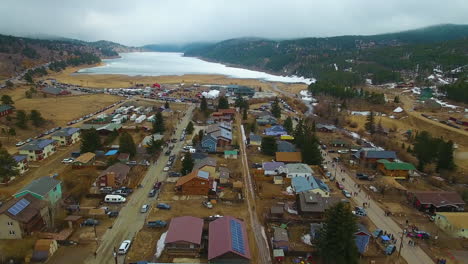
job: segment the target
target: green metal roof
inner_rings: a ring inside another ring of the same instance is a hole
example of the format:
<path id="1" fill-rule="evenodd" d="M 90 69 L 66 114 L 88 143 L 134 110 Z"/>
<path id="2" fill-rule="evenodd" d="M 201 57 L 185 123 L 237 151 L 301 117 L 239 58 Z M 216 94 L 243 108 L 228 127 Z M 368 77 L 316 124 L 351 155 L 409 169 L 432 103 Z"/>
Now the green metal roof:
<path id="1" fill-rule="evenodd" d="M 385 168 L 388 170 L 415 170 L 416 168 L 411 163 L 397 162 L 391 162 L 387 163 L 383 163 Z"/>
<path id="2" fill-rule="evenodd" d="M 238 151 L 236 150 L 225 150 L 224 153 L 226 155 L 237 155 L 238 153 Z"/>

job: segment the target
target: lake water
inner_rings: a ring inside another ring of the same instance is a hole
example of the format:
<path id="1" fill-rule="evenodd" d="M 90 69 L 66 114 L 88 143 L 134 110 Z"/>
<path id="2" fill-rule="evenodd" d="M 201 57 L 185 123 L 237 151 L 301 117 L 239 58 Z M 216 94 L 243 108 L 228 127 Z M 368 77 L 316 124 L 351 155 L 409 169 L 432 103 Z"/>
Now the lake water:
<path id="1" fill-rule="evenodd" d="M 267 81 L 291 83 L 305 83 L 309 84 L 314 80 L 301 77 L 293 76 L 279 76 L 257 71 L 250 70 L 239 68 L 231 67 L 218 63 L 208 62 L 192 57 L 184 57 L 182 53 L 154 52 L 138 52 L 136 53 L 120 53 L 121 58 L 103 60 L 105 65 L 96 67 L 81 69 L 77 73 L 86 74 L 119 74 L 133 76 L 141 75 L 144 76 L 158 76 L 196 74 L 214 74 L 223 75 L 234 78 L 258 79 Z"/>

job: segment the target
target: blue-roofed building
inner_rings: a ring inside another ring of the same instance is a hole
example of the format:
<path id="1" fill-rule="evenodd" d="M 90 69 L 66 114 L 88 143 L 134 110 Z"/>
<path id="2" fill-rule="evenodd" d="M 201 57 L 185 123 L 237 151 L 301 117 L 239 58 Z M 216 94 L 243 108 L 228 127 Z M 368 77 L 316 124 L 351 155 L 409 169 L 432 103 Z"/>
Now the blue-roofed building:
<path id="1" fill-rule="evenodd" d="M 259 146 L 261 145 L 262 137 L 259 135 L 255 135 L 257 134 L 250 133 L 249 138 L 249 144 L 253 146 Z"/>
<path id="2" fill-rule="evenodd" d="M 12 157 L 15 161 L 17 165 L 15 167 L 20 175 L 24 174 L 28 169 L 27 155 L 16 155 Z"/>
<path id="3" fill-rule="evenodd" d="M 113 156 L 117 154 L 118 154 L 119 151 L 115 149 L 114 149 L 107 151 L 105 154 L 105 156 Z"/>
<path id="4" fill-rule="evenodd" d="M 56 147 L 57 143 L 55 140 L 49 139 L 38 139 L 30 142 L 24 145 L 19 148 L 19 154 L 27 156 L 27 160 L 30 161 L 39 161 L 45 159 L 56 152 Z"/>
<path id="5" fill-rule="evenodd" d="M 264 171 L 264 175 L 278 175 L 286 172 L 285 165 L 283 162 L 276 162 L 272 161 L 274 162 L 265 162 L 262 164 L 262 168 Z"/>
<path id="6" fill-rule="evenodd" d="M 353 154 L 353 157 L 359 160 L 360 163 L 367 165 L 371 165 L 376 166 L 378 160 L 384 160 L 393 161 L 397 159 L 396 152 L 394 151 L 388 151 L 380 149 L 374 148 L 363 148 Z"/>
<path id="7" fill-rule="evenodd" d="M 296 194 L 301 193 L 315 193 L 320 195 L 323 197 L 329 197 L 330 195 L 330 190 L 327 184 L 326 184 L 322 181 L 316 177 L 296 177 L 292 178 L 291 183 L 293 189 Z"/>
<path id="8" fill-rule="evenodd" d="M 64 146 L 72 145 L 80 140 L 80 128 L 71 127 L 67 127 L 59 130 L 52 134 L 51 138 L 57 141 L 59 145 Z"/>
<path id="9" fill-rule="evenodd" d="M 284 127 L 280 125 L 276 125 L 269 128 L 267 128 L 264 130 L 264 134 L 266 134 L 268 136 L 276 136 L 287 135 L 288 133 Z"/>
<path id="10" fill-rule="evenodd" d="M 291 143 L 286 141 L 280 140 L 278 141 L 277 142 L 277 152 L 296 152 L 296 147 Z"/>
<path id="11" fill-rule="evenodd" d="M 206 135 L 202 138 L 201 145 L 202 149 L 209 152 L 216 152 L 217 146 L 217 141 L 215 137 L 211 135 Z"/>
<path id="12" fill-rule="evenodd" d="M 370 241 L 371 235 L 370 233 L 364 225 L 358 223 L 357 228 L 358 226 L 358 230 L 355 234 L 354 232 L 355 241 L 357 248 L 360 254 L 364 254 L 367 251 L 368 245 Z"/>

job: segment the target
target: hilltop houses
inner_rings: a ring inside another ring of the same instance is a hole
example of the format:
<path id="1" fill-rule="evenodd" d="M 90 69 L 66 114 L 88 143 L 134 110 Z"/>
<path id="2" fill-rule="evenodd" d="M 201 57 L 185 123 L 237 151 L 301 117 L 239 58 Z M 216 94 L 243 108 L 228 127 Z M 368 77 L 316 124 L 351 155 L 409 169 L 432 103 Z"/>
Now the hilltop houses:
<path id="1" fill-rule="evenodd" d="M 48 139 L 38 139 L 30 142 L 24 145 L 19 148 L 19 154 L 27 156 L 27 160 L 30 161 L 40 161 L 47 158 L 48 157 L 56 152 L 56 148 L 57 142 L 56 140 Z"/>

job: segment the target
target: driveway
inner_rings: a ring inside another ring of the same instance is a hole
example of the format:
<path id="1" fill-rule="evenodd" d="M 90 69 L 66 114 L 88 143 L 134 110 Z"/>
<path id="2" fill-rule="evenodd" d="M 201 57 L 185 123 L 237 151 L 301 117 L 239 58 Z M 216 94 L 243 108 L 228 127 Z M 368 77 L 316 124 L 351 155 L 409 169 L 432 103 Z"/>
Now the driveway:
<path id="1" fill-rule="evenodd" d="M 397 246 L 397 250 L 399 250 L 401 235 L 403 230 L 392 218 L 384 215 L 384 212 L 373 199 L 366 198 L 366 193 L 364 192 L 359 193 L 359 191 L 355 184 L 354 178 L 349 175 L 347 171 L 341 172 L 341 168 L 345 169 L 338 162 L 336 172 L 336 180 L 342 182 L 345 187 L 345 189 L 352 193 L 358 192 L 358 196 L 353 196 L 352 199 L 357 205 L 362 206 L 365 201 L 370 205 L 367 209 L 367 217 L 379 228 L 394 235 L 398 240 L 396 244 Z M 409 264 L 427 264 L 434 263 L 430 257 L 418 246 L 409 246 L 408 243 L 409 238 L 404 237 L 403 242 L 403 246 L 401 251 L 401 255 Z M 332 157 L 326 152 L 325 161 L 332 165 Z M 334 174 L 336 169 L 329 167 L 330 171 Z M 343 177 L 345 181 L 340 181 Z M 398 255 L 398 252 L 393 253 Z"/>
<path id="2" fill-rule="evenodd" d="M 129 201 L 124 205 L 113 225 L 100 239 L 96 255 L 92 254 L 86 259 L 85 263 L 93 263 L 97 264 L 106 263 L 114 263 L 113 250 L 118 248 L 123 240 L 134 238 L 139 230 L 143 227 L 147 214 L 140 213 L 140 209 L 143 204 L 150 204 L 153 209 L 157 202 L 154 198 L 149 198 L 148 194 L 155 182 L 165 180 L 167 176 L 163 169 L 168 160 L 168 156 L 161 155 L 155 164 L 151 165 L 141 183 L 143 187 L 135 190 L 133 194 L 129 197 Z M 187 125 L 192 115 L 195 105 L 190 105 L 186 115 L 179 121 L 176 133 L 176 138 L 180 138 L 181 132 Z M 178 153 L 182 148 L 183 142 L 177 142 L 172 153 Z M 117 256 L 118 263 L 125 263 L 125 256 Z"/>

